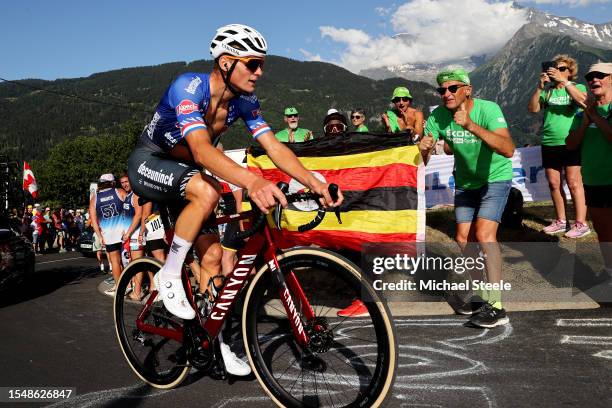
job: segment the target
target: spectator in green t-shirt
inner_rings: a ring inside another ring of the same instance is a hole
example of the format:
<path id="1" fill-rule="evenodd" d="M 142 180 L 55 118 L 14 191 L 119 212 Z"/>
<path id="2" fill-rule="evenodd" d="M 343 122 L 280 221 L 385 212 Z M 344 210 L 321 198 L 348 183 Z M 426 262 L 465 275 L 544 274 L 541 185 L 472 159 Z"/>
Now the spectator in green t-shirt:
<path id="1" fill-rule="evenodd" d="M 577 77 L 578 65 L 574 59 L 565 54 L 555 56 L 551 62 L 552 67 L 543 64 L 544 71 L 540 73 L 537 86 L 528 104 L 528 110 L 533 113 L 544 110 L 544 121 L 541 129 L 542 143 L 541 149 L 542 161 L 556 214 L 556 219 L 542 230 L 548 234 L 564 233 L 567 238 L 580 238 L 590 233 L 590 229 L 586 223 L 586 208 L 583 185 L 580 170 L 581 159 L 579 150 L 568 150 L 565 141 L 575 114 L 584 104 L 586 97 L 586 89 L 584 85 L 571 82 Z M 566 214 L 566 197 L 563 189 L 562 176 L 563 172 L 570 190 L 576 213 L 576 223 L 568 232 L 568 224 Z"/>
<path id="2" fill-rule="evenodd" d="M 465 255 L 476 258 L 480 249 L 485 255 L 486 274 L 489 283 L 499 283 L 501 279 L 501 255 L 496 234 L 511 186 L 512 174 L 511 158 L 515 148 L 499 105 L 493 102 L 472 98 L 472 89 L 468 75 L 463 69 L 441 71 L 436 77 L 442 102 L 430 115 L 425 126 L 425 135 L 419 143 L 421 153 L 426 164 L 436 141 L 441 137 L 447 143 L 455 158 L 456 176 L 455 200 L 456 240 Z M 479 290 L 469 303 L 455 310 L 459 313 L 468 314 L 474 312 L 469 322 L 480 327 L 492 327 L 508 323 L 508 318 L 502 306 L 500 290 Z"/>
<path id="3" fill-rule="evenodd" d="M 582 157 L 582 166 L 581 170 L 588 210 L 600 243 L 600 247 L 605 263 L 605 271 L 612 279 L 612 63 L 597 63 L 590 67 L 589 71 L 585 76 L 589 92 L 584 111 L 577 114 L 572 123 L 570 133 L 566 141 L 568 148 L 573 149 L 580 148 Z M 609 303 L 612 299 L 603 299 Z"/>
<path id="4" fill-rule="evenodd" d="M 395 108 L 385 111 L 381 116 L 386 131 L 390 133 L 395 133 L 406 130 L 411 132 L 414 140 L 418 140 L 423 134 L 424 115 L 421 111 L 412 107 L 412 97 L 409 91 L 406 87 L 395 87 L 391 100 Z"/>
<path id="5" fill-rule="evenodd" d="M 298 110 L 294 107 L 287 107 L 284 111 L 284 120 L 288 127 L 274 134 L 279 141 L 287 143 L 304 142 L 313 139 L 313 134 L 310 130 L 298 127 L 299 121 L 299 115 Z"/>
<path id="6" fill-rule="evenodd" d="M 366 117 L 364 108 L 359 108 L 352 111 L 350 115 L 351 120 L 352 124 L 355 128 L 355 132 L 368 132 L 369 130 L 365 123 Z"/>

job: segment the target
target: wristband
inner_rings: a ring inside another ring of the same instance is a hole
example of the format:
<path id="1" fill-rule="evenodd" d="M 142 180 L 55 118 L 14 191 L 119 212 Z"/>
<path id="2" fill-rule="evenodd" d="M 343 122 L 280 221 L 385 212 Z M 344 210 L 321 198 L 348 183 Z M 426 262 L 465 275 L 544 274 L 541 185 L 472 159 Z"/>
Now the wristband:
<path id="1" fill-rule="evenodd" d="M 566 81 L 564 84 L 564 88 L 567 88 L 569 86 L 575 84 L 571 81 Z"/>

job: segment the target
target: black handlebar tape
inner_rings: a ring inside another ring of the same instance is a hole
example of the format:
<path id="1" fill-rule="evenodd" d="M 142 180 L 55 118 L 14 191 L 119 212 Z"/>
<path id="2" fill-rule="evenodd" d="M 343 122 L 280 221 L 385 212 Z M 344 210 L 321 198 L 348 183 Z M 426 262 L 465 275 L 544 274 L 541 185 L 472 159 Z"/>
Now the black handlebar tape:
<path id="1" fill-rule="evenodd" d="M 337 201 L 339 196 L 338 197 L 339 188 L 337 184 L 333 183 L 329 185 L 328 190 L 333 201 L 335 202 Z M 339 224 L 342 224 L 340 213 L 340 208 L 335 206 L 334 211 L 334 212 Z"/>
<path id="2" fill-rule="evenodd" d="M 307 224 L 298 227 L 298 231 L 300 232 L 304 232 L 313 229 L 320 224 L 325 216 L 326 212 L 324 208 L 319 208 L 319 209 L 316 216 L 312 221 Z"/>

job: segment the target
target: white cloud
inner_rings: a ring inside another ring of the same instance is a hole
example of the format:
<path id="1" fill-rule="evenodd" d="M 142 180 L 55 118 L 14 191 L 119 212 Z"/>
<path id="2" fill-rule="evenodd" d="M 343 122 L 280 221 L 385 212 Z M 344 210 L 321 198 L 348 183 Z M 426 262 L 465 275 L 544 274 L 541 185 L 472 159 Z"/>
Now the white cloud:
<path id="1" fill-rule="evenodd" d="M 376 7 L 375 10 L 376 14 L 383 17 L 387 16 L 392 12 L 392 8 Z"/>
<path id="2" fill-rule="evenodd" d="M 423 62 L 438 62 L 494 52 L 501 48 L 526 21 L 526 12 L 512 7 L 512 1 L 490 3 L 485 0 L 464 0 L 460 3 L 455 0 L 413 0 L 400 6 L 390 18 L 391 25 L 396 33 L 403 33 L 397 38 L 382 36 L 373 38 L 362 30 L 348 28 L 320 27 L 321 37 L 327 37 L 336 42 L 344 44 L 345 48 L 338 61 L 331 61 L 357 73 L 364 68 Z"/>
<path id="3" fill-rule="evenodd" d="M 306 60 L 311 61 L 323 61 L 323 60 L 320 54 L 313 54 L 310 52 L 302 48 L 299 49 L 299 50 L 304 56 Z"/>
<path id="4" fill-rule="evenodd" d="M 584 7 L 595 4 L 600 4 L 611 3 L 612 0 L 523 0 L 519 3 L 524 3 L 547 4 L 553 4 L 566 5 L 570 7 Z"/>

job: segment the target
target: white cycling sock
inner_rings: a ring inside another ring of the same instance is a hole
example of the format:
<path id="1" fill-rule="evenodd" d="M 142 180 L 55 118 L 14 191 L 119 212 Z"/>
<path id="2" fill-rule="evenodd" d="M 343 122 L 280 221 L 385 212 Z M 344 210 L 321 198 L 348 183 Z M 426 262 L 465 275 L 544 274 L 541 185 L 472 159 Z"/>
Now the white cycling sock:
<path id="1" fill-rule="evenodd" d="M 182 267 L 189 249 L 191 248 L 192 242 L 187 241 L 175 234 L 165 263 L 161 271 L 163 272 L 165 278 L 179 278 L 180 280 Z"/>

